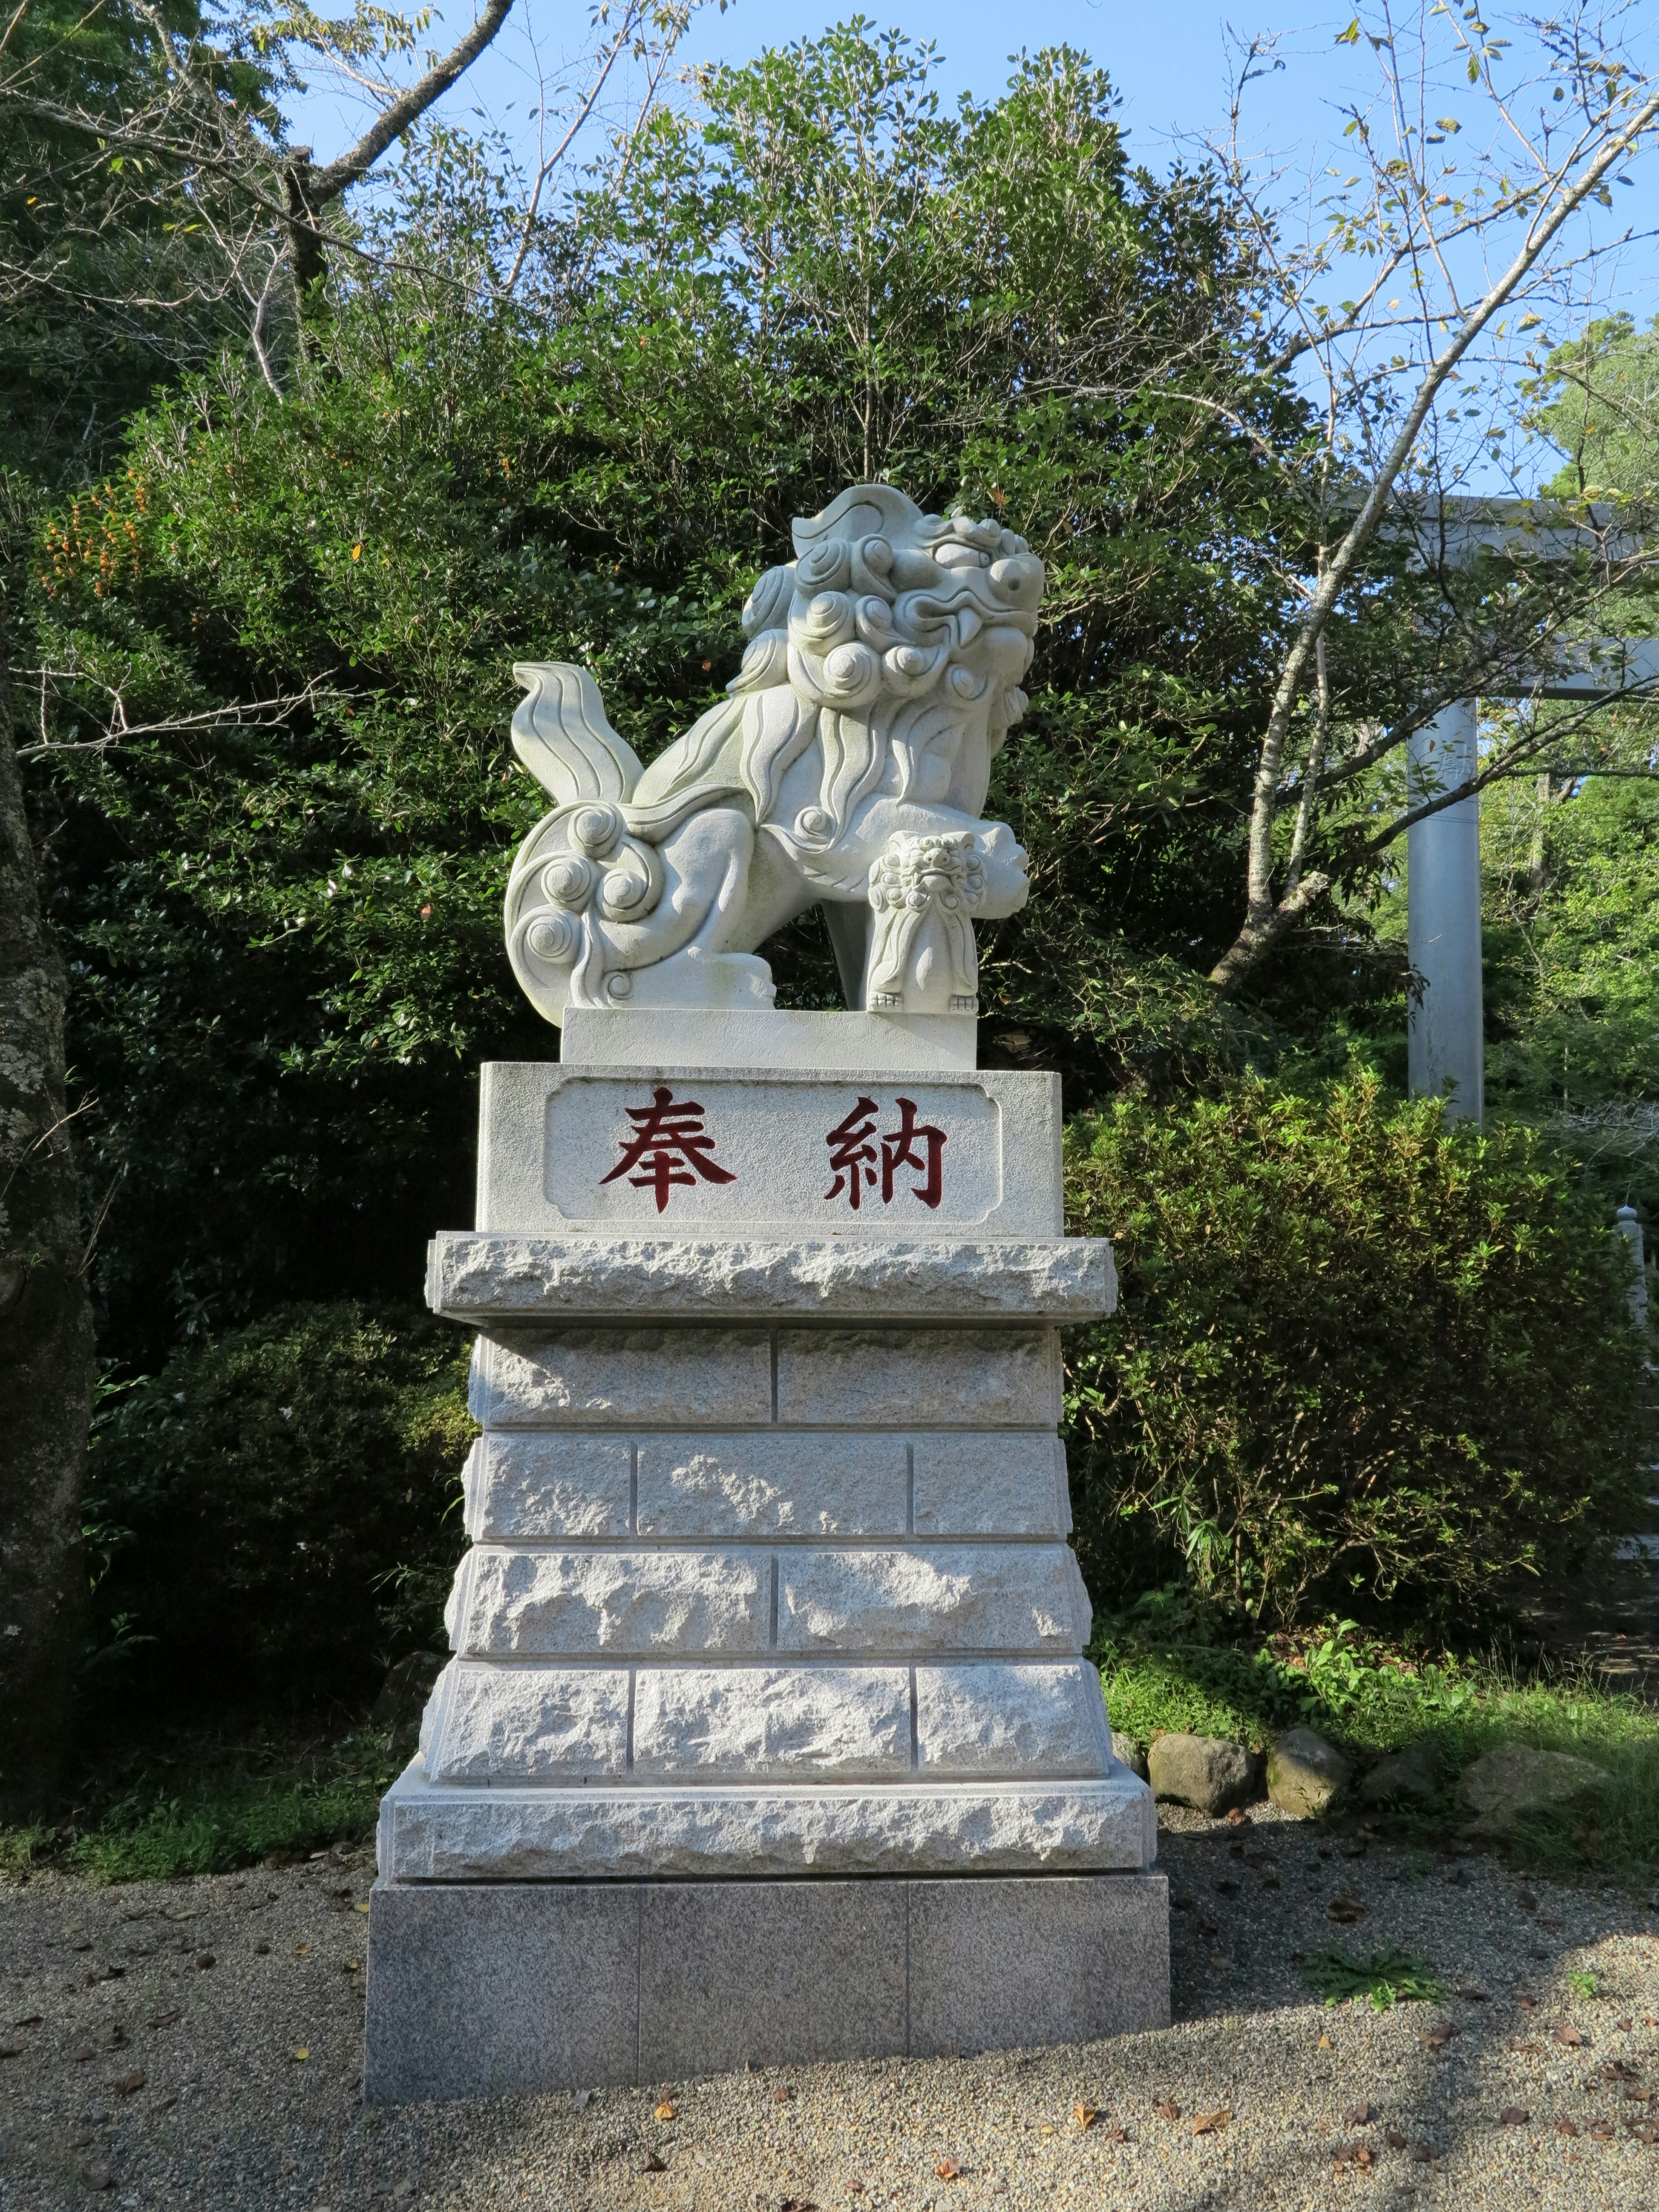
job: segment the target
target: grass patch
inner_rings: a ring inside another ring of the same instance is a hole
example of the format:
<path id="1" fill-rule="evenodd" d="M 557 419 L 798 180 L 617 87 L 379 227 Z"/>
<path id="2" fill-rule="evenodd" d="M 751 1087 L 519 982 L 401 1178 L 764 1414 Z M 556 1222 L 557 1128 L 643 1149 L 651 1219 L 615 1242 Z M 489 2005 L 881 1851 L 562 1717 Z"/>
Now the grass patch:
<path id="1" fill-rule="evenodd" d="M 1601 1767 L 1607 1781 L 1589 1797 L 1517 1820 L 1505 1846 L 1511 1858 L 1544 1872 L 1649 1884 L 1659 1871 L 1659 1712 L 1636 1697 L 1603 1689 L 1584 1668 L 1522 1674 L 1496 1654 L 1486 1659 L 1405 1654 L 1360 1636 L 1351 1623 L 1340 1623 L 1297 1647 L 1281 1638 L 1259 1648 L 1146 1632 L 1157 1622 L 1133 1617 L 1109 1626 L 1094 1645 L 1113 1726 L 1146 1744 L 1158 1730 L 1220 1736 L 1266 1747 L 1286 1726 L 1312 1725 L 1364 1766 L 1385 1752 L 1423 1742 L 1433 1748 L 1446 1781 L 1437 1796 L 1389 1816 L 1405 1833 L 1438 1842 L 1462 1825 L 1456 1778 L 1474 1759 L 1507 1742 L 1570 1753 Z"/>
<path id="2" fill-rule="evenodd" d="M 222 1873 L 273 1858 L 297 1858 L 340 1842 L 359 1842 L 372 1831 L 380 1798 L 402 1763 L 374 1731 L 359 1730 L 331 1742 L 295 1745 L 277 1741 L 233 1747 L 210 1740 L 179 1745 L 143 1769 L 89 1786 L 87 1799 L 64 1829 L 0 1829 L 0 1874 L 19 1880 L 41 1867 L 54 1866 L 101 1885 Z M 173 1770 L 183 1767 L 189 1778 L 182 1782 Z"/>
<path id="3" fill-rule="evenodd" d="M 1397 1948 L 1376 1952 L 1362 1960 L 1354 1960 L 1337 1948 L 1326 1948 L 1304 1961 L 1302 1969 L 1304 1982 L 1331 2008 L 1360 1998 L 1367 1999 L 1375 2011 L 1386 2011 L 1400 2001 L 1443 2002 L 1444 1986 L 1431 1970 Z"/>

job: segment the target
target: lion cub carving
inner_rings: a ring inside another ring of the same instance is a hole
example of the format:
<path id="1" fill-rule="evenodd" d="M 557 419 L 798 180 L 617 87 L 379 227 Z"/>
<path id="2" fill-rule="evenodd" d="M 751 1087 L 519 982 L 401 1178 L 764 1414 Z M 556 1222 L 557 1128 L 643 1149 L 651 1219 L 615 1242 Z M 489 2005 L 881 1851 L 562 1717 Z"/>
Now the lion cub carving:
<path id="1" fill-rule="evenodd" d="M 1006 825 L 981 819 L 992 761 L 1020 718 L 1045 570 L 1024 541 L 992 520 L 928 516 L 891 486 L 848 489 L 814 519 L 794 523 L 795 562 L 763 574 L 743 612 L 748 646 L 728 695 L 645 769 L 610 726 L 592 676 L 570 664 L 520 665 L 514 673 L 527 690 L 513 719 L 514 750 L 556 802 L 518 853 L 506 898 L 507 942 L 514 973 L 538 1012 L 558 1024 L 567 1006 L 769 1006 L 774 986 L 756 947 L 803 910 L 823 902 L 849 1006 L 892 1012 L 971 1012 L 977 1006 L 971 912 L 990 920 L 1018 911 L 1028 896 L 1024 854 Z"/>

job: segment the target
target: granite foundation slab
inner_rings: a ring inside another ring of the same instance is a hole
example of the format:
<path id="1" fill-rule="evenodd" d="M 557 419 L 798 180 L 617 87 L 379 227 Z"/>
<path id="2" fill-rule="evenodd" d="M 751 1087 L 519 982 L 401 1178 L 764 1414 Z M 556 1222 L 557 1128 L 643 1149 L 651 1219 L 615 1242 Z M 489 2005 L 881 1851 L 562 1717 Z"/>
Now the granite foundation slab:
<path id="1" fill-rule="evenodd" d="M 1155 1873 L 844 1881 L 410 1885 L 379 1880 L 370 1899 L 364 2090 L 368 2103 L 468 2098 L 660 2081 L 742 2068 L 1081 2042 L 1166 2027 L 1170 2020 L 1167 1881 Z"/>
<path id="2" fill-rule="evenodd" d="M 658 1781 L 635 1787 L 490 1785 L 448 1787 L 430 1781 L 418 1756 L 381 1800 L 377 1849 L 380 1874 L 395 1882 L 689 1879 L 818 1875 L 1142 1871 L 1152 1865 L 1158 1847 L 1153 1800 L 1146 1784 L 1117 1763 L 1100 1778 L 929 1783 L 916 1776 L 892 1784 L 732 1785 Z"/>

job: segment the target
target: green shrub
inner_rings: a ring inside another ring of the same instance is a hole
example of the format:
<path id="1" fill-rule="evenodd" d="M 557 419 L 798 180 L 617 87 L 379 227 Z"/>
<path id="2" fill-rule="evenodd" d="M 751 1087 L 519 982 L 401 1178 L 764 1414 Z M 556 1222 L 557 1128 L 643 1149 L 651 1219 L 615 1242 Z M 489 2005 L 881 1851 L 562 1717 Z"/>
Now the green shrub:
<path id="1" fill-rule="evenodd" d="M 94 1667 L 118 1661 L 146 1686 L 203 1702 L 324 1693 L 349 1698 L 372 1686 L 390 1660 L 440 1638 L 441 1607 L 462 1543 L 457 1480 L 472 1429 L 465 1403 L 465 1347 L 453 1328 L 426 1316 L 340 1303 L 280 1309 L 257 1323 L 175 1354 L 158 1375 L 106 1392 L 94 1419 L 88 1468 L 88 1516 L 98 1636 Z"/>
<path id="2" fill-rule="evenodd" d="M 1310 1101 L 1251 1079 L 1225 1098 L 1163 1109 L 1134 1101 L 1073 1123 L 1067 1140 L 1073 1228 L 1113 1238 L 1121 1283 L 1119 1313 L 1074 1344 L 1070 1403 L 1079 1547 L 1097 1601 L 1176 1571 L 1224 1607 L 1273 1626 L 1306 1623 L 1334 1610 L 1464 1635 L 1506 1578 L 1631 1522 L 1638 1496 L 1640 1344 L 1623 1296 L 1626 1263 L 1595 1208 L 1521 1129 L 1482 1135 L 1429 1102 L 1389 1104 L 1374 1079 L 1357 1076 Z"/>

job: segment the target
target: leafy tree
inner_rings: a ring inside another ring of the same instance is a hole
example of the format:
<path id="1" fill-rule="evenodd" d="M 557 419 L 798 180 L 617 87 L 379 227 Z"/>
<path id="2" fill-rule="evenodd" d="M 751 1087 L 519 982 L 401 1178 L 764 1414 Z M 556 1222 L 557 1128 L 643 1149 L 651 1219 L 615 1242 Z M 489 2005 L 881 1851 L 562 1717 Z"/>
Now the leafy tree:
<path id="1" fill-rule="evenodd" d="M 497 909 L 511 851 L 542 805 L 504 744 L 515 658 L 568 658 L 592 666 L 623 734 L 647 757 L 707 704 L 737 656 L 743 594 L 796 514 L 813 511 L 868 459 L 930 500 L 993 503 L 1041 547 L 1055 576 L 1027 730 L 1009 750 L 1001 797 L 1034 855 L 1033 905 L 989 950 L 986 983 L 1006 1053 L 1060 1059 L 1086 1089 L 1215 1048 L 1187 948 L 1226 924 L 1222 865 L 1276 596 L 1274 485 L 1247 436 L 1159 400 L 1161 364 L 1237 382 L 1253 277 L 1212 178 L 1129 170 L 1104 78 L 1066 52 L 1024 63 L 1003 100 L 941 115 L 913 50 L 854 28 L 704 82 L 701 120 L 660 115 L 520 301 L 490 284 L 514 237 L 486 170 L 442 141 L 403 173 L 409 222 L 395 267 L 338 284 L 327 360 L 279 405 L 258 374 L 232 362 L 136 425 L 121 474 L 55 517 L 41 546 L 33 646 L 47 671 L 40 799 L 55 857 L 51 911 L 76 956 L 76 1059 L 106 1111 L 99 1141 L 111 1343 L 149 1361 L 179 1327 L 240 1320 L 276 1298 L 403 1289 L 432 1226 L 465 1219 L 476 1061 L 551 1048 L 509 979 Z M 776 957 L 798 997 L 829 993 L 828 949 L 803 932 Z M 1294 416 L 1293 395 L 1265 388 L 1253 404 Z M 1068 396 L 1086 364 L 1095 396 Z"/>

